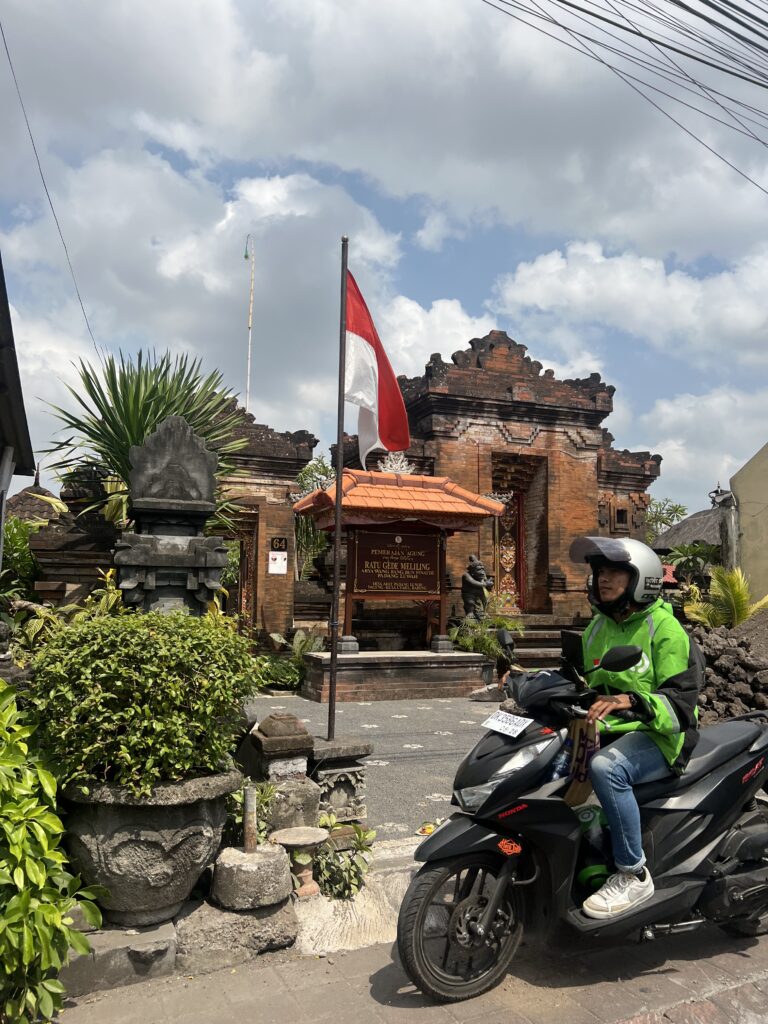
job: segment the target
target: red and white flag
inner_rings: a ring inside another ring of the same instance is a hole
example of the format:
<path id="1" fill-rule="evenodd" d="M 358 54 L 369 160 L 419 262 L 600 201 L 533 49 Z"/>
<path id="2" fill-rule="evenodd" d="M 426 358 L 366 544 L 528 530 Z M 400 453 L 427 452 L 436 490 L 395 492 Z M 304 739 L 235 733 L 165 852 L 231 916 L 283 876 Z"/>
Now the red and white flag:
<path id="1" fill-rule="evenodd" d="M 410 439 L 407 416 L 400 388 L 380 340 L 368 309 L 352 274 L 347 270 L 345 400 L 359 407 L 358 440 L 361 463 L 364 469 L 368 454 L 376 447 L 392 451 L 404 451 L 410 446 Z"/>

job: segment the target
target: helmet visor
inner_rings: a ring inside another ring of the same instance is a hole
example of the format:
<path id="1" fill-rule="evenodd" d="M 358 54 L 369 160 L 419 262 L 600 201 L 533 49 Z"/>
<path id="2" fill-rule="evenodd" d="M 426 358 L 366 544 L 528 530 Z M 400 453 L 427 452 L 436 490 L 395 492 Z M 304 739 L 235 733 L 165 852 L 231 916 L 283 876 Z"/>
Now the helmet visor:
<path id="1" fill-rule="evenodd" d="M 632 559 L 631 552 L 621 539 L 595 536 L 579 537 L 572 542 L 569 553 L 571 560 L 576 563 L 590 562 L 594 559 L 601 558 L 610 563 L 631 563 Z"/>

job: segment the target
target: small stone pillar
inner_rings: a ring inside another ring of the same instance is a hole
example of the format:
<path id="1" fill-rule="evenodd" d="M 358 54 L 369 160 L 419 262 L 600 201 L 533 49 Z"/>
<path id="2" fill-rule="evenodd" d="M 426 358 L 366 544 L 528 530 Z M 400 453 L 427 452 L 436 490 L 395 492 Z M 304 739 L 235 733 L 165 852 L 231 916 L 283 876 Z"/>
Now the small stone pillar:
<path id="1" fill-rule="evenodd" d="M 275 784 L 276 792 L 266 816 L 272 829 L 306 826 L 317 826 L 320 798 L 320 787 L 307 776 L 308 757 L 313 750 L 313 738 L 293 714 L 275 712 L 252 729 L 242 742 L 235 759 L 247 777 Z"/>
<path id="2" fill-rule="evenodd" d="M 247 772 L 254 777 L 274 782 L 306 775 L 308 757 L 313 751 L 313 739 L 303 724 L 293 715 L 288 713 L 276 712 L 263 719 L 250 733 L 246 740 L 254 751 L 253 772 Z"/>

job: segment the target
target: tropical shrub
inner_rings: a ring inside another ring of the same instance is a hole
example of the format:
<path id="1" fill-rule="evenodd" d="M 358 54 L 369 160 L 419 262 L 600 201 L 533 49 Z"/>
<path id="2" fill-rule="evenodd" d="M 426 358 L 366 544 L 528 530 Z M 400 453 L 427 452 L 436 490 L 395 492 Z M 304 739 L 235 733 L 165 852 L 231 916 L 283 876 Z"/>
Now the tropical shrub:
<path id="1" fill-rule="evenodd" d="M 720 546 L 701 542 L 696 542 L 689 544 L 684 544 L 670 550 L 664 559 L 675 567 L 676 576 L 689 582 L 699 582 L 703 580 L 706 567 L 720 562 Z"/>
<path id="2" fill-rule="evenodd" d="M 294 517 L 297 566 L 300 579 L 307 579 L 312 571 L 314 559 L 328 547 L 328 537 L 325 532 L 317 529 L 311 515 L 299 515 Z M 316 456 L 297 474 L 298 491 L 291 495 L 292 500 L 296 501 L 318 489 L 327 488 L 335 479 L 335 470 L 324 456 Z"/>
<path id="3" fill-rule="evenodd" d="M 297 688 L 305 678 L 306 670 L 304 655 L 322 650 L 324 646 L 324 638 L 314 632 L 297 629 L 290 643 L 281 633 L 271 633 L 270 637 L 273 642 L 287 648 L 287 655 L 276 658 L 268 656 L 266 664 L 262 670 L 262 678 L 267 685 Z"/>
<path id="4" fill-rule="evenodd" d="M 79 907 L 86 921 L 99 928 L 102 916 L 91 899 L 101 896 L 103 891 L 80 889 L 80 880 L 67 872 L 65 856 L 58 845 L 64 828 L 56 813 L 56 781 L 29 753 L 27 741 L 34 731 L 17 709 L 15 690 L 0 683 L 0 909 L 0 1020 L 15 1024 L 29 1024 L 40 1019 L 50 1020 L 61 1007 L 64 987 L 56 977 L 72 950 L 86 955 L 91 949 L 85 937 L 73 927 L 72 911 Z"/>
<path id="5" fill-rule="evenodd" d="M 367 830 L 353 823 L 352 849 L 348 850 L 336 850 L 332 844 L 326 842 L 315 852 L 313 875 L 323 895 L 333 899 L 352 899 L 363 887 L 365 876 L 370 868 L 372 844 L 376 836 L 375 830 Z M 342 827 L 333 814 L 320 815 L 319 825 L 332 832 Z"/>
<path id="6" fill-rule="evenodd" d="M 0 590 L 1 595 L 5 586 L 10 587 L 11 581 L 15 584 L 16 592 L 14 596 L 29 599 L 33 598 L 33 588 L 35 580 L 39 577 L 39 566 L 35 557 L 30 548 L 29 537 L 37 531 L 42 523 L 35 523 L 24 520 L 9 514 L 5 520 L 3 528 L 3 574 L 6 582 Z"/>
<path id="7" fill-rule="evenodd" d="M 93 590 L 82 603 L 50 607 L 46 605 L 32 605 L 14 615 L 11 647 L 15 660 L 20 664 L 26 664 L 37 650 L 47 642 L 54 630 L 63 625 L 88 619 L 125 614 L 130 610 L 122 603 L 122 593 L 115 581 L 115 569 L 100 573 L 104 585 Z"/>
<path id="8" fill-rule="evenodd" d="M 728 570 L 721 566 L 712 566 L 709 595 L 705 601 L 698 588 L 691 587 L 693 600 L 684 606 L 685 615 L 690 620 L 702 623 L 712 628 L 723 626 L 732 628 L 752 617 L 755 613 L 768 606 L 768 594 L 757 602 L 752 601 L 748 580 L 741 568 Z"/>
<path id="9" fill-rule="evenodd" d="M 57 628 L 33 660 L 35 671 L 29 697 L 37 718 L 41 743 L 63 785 L 76 784 L 87 791 L 91 784 L 105 782 L 128 787 L 135 795 L 147 795 L 156 784 L 217 772 L 225 765 L 242 720 L 242 703 L 257 685 L 247 639 L 237 634 L 234 622 L 226 617 L 148 614 L 83 619 Z"/>
<path id="10" fill-rule="evenodd" d="M 460 650 L 482 654 L 498 662 L 500 658 L 505 658 L 505 654 L 496 637 L 497 630 L 504 629 L 523 635 L 523 623 L 511 615 L 504 613 L 504 606 L 500 598 L 492 596 L 488 604 L 486 617 L 481 621 L 469 616 L 464 618 L 459 624 L 449 628 L 449 637 L 455 646 Z"/>
<path id="11" fill-rule="evenodd" d="M 49 450 L 60 458 L 50 467 L 64 474 L 86 462 L 102 470 L 107 481 L 108 500 L 117 508 L 126 494 L 130 470 L 130 447 L 144 443 L 162 421 L 172 415 L 182 416 L 219 456 L 218 474 L 222 476 L 234 473 L 231 456 L 247 444 L 246 439 L 237 437 L 236 430 L 242 421 L 232 392 L 225 388 L 219 371 L 203 376 L 200 361 L 181 356 L 146 354 L 140 351 L 135 361 L 131 355 L 108 356 L 96 367 L 82 359 L 77 366 L 79 385 L 67 388 L 76 404 L 73 411 L 51 407 L 69 435 Z M 222 500 L 219 507 L 228 507 Z"/>

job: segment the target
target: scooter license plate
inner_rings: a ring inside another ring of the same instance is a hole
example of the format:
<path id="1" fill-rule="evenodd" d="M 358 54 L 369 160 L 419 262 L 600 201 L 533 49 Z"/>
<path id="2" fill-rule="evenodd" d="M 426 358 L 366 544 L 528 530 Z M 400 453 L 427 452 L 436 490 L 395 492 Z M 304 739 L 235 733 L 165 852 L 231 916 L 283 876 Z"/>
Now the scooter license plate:
<path id="1" fill-rule="evenodd" d="M 504 711 L 498 710 L 481 724 L 484 728 L 504 734 L 512 737 L 516 737 L 523 733 L 528 726 L 533 723 L 532 719 L 514 715 Z"/>

